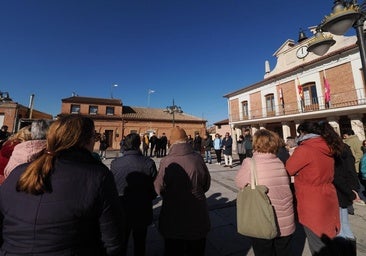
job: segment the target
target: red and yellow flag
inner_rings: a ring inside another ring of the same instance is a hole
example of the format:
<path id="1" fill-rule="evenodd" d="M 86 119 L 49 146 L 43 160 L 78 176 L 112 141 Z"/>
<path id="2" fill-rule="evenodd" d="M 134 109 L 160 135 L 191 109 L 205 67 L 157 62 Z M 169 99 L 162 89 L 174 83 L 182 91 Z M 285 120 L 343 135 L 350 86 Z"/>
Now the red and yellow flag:
<path id="1" fill-rule="evenodd" d="M 298 89 L 298 93 L 302 101 L 304 99 L 303 90 L 303 89 L 298 77 L 297 78 L 297 82 L 298 86 L 297 84 Z"/>

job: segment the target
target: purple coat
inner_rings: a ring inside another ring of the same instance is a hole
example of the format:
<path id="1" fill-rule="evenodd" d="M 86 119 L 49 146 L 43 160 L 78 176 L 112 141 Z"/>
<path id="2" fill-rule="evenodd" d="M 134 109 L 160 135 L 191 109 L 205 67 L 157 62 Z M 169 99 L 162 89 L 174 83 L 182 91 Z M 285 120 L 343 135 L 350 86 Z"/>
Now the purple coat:
<path id="1" fill-rule="evenodd" d="M 281 161 L 276 155 L 268 153 L 262 153 L 254 152 L 253 155 L 256 165 L 258 181 L 258 184 L 267 186 L 269 190 L 268 195 L 275 210 L 280 230 L 280 236 L 287 236 L 292 234 L 295 230 L 293 203 L 293 196 L 290 187 L 290 180 L 283 163 Z M 242 188 L 251 182 L 251 158 L 246 158 L 243 162 L 241 167 L 238 172 L 235 181 L 238 188 Z"/>
<path id="2" fill-rule="evenodd" d="M 158 175 L 154 183 L 156 192 L 162 197 L 162 206 L 159 219 L 159 229 L 164 238 L 177 239 L 188 239 L 192 240 L 205 238 L 210 228 L 210 224 L 208 210 L 205 193 L 209 190 L 211 178 L 207 167 L 203 159 L 199 153 L 194 152 L 190 144 L 186 143 L 173 144 L 167 156 L 161 160 Z"/>

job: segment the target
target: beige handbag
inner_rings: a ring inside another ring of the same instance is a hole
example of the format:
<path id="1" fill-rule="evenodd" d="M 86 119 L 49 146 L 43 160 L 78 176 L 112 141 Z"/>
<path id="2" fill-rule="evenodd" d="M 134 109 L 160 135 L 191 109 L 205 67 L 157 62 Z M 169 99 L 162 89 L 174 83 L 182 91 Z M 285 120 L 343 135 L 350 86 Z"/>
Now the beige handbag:
<path id="1" fill-rule="evenodd" d="M 253 158 L 251 158 L 251 182 L 250 186 L 248 185 L 239 191 L 237 197 L 237 232 L 243 235 L 257 238 L 272 239 L 278 235 L 278 228 L 277 221 L 274 210 L 267 195 L 268 189 L 265 185 L 258 185 L 255 162 Z"/>

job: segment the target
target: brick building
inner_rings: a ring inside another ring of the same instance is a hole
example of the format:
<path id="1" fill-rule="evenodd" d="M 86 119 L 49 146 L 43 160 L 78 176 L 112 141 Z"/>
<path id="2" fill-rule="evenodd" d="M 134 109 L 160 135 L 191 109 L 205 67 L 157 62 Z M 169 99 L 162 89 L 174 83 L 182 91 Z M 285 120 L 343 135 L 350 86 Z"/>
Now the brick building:
<path id="1" fill-rule="evenodd" d="M 222 136 L 224 136 L 226 132 L 229 132 L 231 135 L 231 131 L 232 132 L 230 128 L 229 119 L 225 119 L 214 123 L 213 135 L 217 133 L 221 135 Z"/>
<path id="2" fill-rule="evenodd" d="M 127 106 L 123 106 L 121 99 L 111 99 L 73 96 L 62 100 L 61 112 L 58 116 L 73 114 L 80 114 L 88 116 L 94 120 L 96 131 L 99 133 L 105 133 L 110 145 L 109 149 L 120 149 L 119 144 L 123 136 L 133 132 L 137 133 L 141 135 L 145 133 L 151 134 L 154 133 L 159 137 L 164 133 L 169 137 L 171 129 L 173 125 L 173 115 L 163 109 L 138 107 Z M 202 135 L 206 132 L 206 120 L 190 115 L 183 113 L 174 113 L 174 124 L 185 129 L 187 133 L 193 136 L 196 131 Z M 99 148 L 99 143 L 96 143 L 95 148 Z"/>
<path id="3" fill-rule="evenodd" d="M 33 119 L 48 119 L 52 120 L 53 119 L 52 115 L 33 109 L 31 103 L 31 106 L 27 107 L 16 102 L 15 102 L 10 98 L 8 93 L 2 94 L 4 93 L 0 92 L 0 127 L 4 125 L 8 126 L 8 131 L 12 133 L 16 132 L 19 128 L 29 123 Z"/>
<path id="4" fill-rule="evenodd" d="M 310 38 L 296 43 L 292 40 L 287 40 L 274 54 L 277 59 L 276 67 L 272 71 L 266 61 L 264 79 L 254 84 L 246 85 L 241 89 L 224 95 L 228 101 L 229 124 L 234 134 L 238 135 L 242 134 L 244 128 L 251 128 L 252 133 L 263 127 L 275 131 L 284 138 L 288 136 L 297 136 L 296 131 L 299 124 L 305 120 L 326 120 L 340 133 L 347 128 L 352 128 L 361 140 L 365 139 L 366 104 L 365 89 L 365 83 L 362 73 L 362 66 L 356 36 L 333 36 L 336 42 L 324 56 L 318 56 L 311 52 L 306 52 Z"/>

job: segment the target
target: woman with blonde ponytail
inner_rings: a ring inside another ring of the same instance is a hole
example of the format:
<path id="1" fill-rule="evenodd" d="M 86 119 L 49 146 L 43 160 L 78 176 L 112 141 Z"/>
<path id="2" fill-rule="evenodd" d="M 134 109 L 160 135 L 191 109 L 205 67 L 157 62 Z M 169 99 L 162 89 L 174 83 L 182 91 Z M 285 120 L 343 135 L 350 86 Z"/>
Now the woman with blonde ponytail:
<path id="1" fill-rule="evenodd" d="M 122 213 L 113 176 L 107 167 L 93 157 L 92 153 L 95 141 L 95 130 L 93 121 L 89 118 L 78 115 L 69 115 L 61 118 L 51 124 L 47 136 L 47 144 L 44 153 L 31 163 L 21 165 L 15 168 L 10 175 L 0 187 L 0 216 L 3 242 L 0 251 L 0 255 L 102 255 L 122 255 L 123 245 L 122 224 L 119 220 Z"/>

